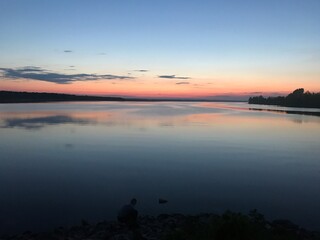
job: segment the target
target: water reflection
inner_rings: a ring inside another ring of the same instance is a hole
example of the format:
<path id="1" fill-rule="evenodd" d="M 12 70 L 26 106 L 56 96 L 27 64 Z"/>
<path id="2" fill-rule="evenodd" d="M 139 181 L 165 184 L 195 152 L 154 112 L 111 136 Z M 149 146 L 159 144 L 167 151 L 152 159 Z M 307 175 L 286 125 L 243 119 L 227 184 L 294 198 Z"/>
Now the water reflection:
<path id="1" fill-rule="evenodd" d="M 0 105 L 0 232 L 50 229 L 54 226 L 77 224 L 82 218 L 93 222 L 114 218 L 119 207 L 134 195 L 139 201 L 139 209 L 142 214 L 154 214 L 175 212 L 192 213 L 222 211 L 229 209 L 236 211 L 247 211 L 256 207 L 269 218 L 283 217 L 307 227 L 319 229 L 320 207 L 320 186 L 314 183 L 320 182 L 319 168 L 320 118 L 315 116 L 291 114 L 283 114 L 267 111 L 251 111 L 246 104 L 224 103 L 163 103 L 69 103 Z M 169 200 L 168 204 L 160 206 L 157 202 L 159 196 Z"/>
<path id="2" fill-rule="evenodd" d="M 272 112 L 286 114 L 292 114 L 307 115 L 316 116 L 320 116 L 320 112 L 314 111 L 304 111 L 288 110 L 271 109 L 252 108 L 249 108 L 249 110 L 258 111 Z"/>
<path id="3" fill-rule="evenodd" d="M 15 127 L 35 130 L 40 129 L 49 125 L 71 124 L 79 124 L 81 125 L 86 124 L 90 124 L 94 123 L 91 120 L 72 117 L 68 115 L 53 115 L 55 116 L 34 117 L 29 117 L 25 118 L 21 117 L 11 118 L 4 118 L 2 121 L 5 123 L 0 127 L 3 128 L 17 128 Z"/>

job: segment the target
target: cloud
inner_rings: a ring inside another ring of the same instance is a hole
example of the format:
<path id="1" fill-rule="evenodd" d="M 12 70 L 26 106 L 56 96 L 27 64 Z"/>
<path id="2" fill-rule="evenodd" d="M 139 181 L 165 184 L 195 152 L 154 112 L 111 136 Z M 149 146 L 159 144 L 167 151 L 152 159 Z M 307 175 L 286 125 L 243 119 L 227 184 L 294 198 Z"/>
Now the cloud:
<path id="1" fill-rule="evenodd" d="M 191 84 L 189 82 L 179 82 L 175 83 L 178 85 Z"/>
<path id="2" fill-rule="evenodd" d="M 72 53 L 74 51 L 70 50 L 64 50 L 65 53 Z"/>
<path id="3" fill-rule="evenodd" d="M 179 77 L 175 75 L 159 75 L 158 78 L 173 79 L 190 79 L 190 77 Z"/>
<path id="4" fill-rule="evenodd" d="M 136 72 L 148 72 L 149 70 L 144 69 L 141 69 L 137 70 L 133 70 Z"/>
<path id="5" fill-rule="evenodd" d="M 22 68 L 18 68 L 20 69 L 27 72 L 41 72 L 45 71 L 45 70 L 39 67 L 33 66 L 26 66 Z M 0 70 L 2 70 L 5 68 L 0 68 Z"/>
<path id="6" fill-rule="evenodd" d="M 116 75 L 108 74 L 101 74 L 103 75 L 95 74 L 89 74 L 85 73 L 77 74 L 65 74 L 53 72 L 37 67 L 33 67 L 27 66 L 29 67 L 17 68 L 16 69 L 10 68 L 0 68 L 0 71 L 2 71 L 2 77 L 0 74 L 0 78 L 17 79 L 21 78 L 42 81 L 51 82 L 59 84 L 66 84 L 71 83 L 77 81 L 84 81 L 105 80 L 113 80 L 117 79 L 120 80 L 127 79 L 131 79 L 134 77 Z"/>

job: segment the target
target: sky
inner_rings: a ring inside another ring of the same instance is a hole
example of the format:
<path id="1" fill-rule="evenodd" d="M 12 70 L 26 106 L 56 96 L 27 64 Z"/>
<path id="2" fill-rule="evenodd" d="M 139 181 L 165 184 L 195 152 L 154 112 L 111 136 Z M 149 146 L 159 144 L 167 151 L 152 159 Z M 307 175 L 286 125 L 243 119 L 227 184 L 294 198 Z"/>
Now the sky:
<path id="1" fill-rule="evenodd" d="M 163 0 L 159 1 L 139 0 L 0 0 L 0 90 L 51 92 L 111 96 L 205 98 L 245 98 L 256 95 L 283 95 L 302 87 L 312 92 L 320 92 L 320 0 L 230 0 L 226 1 L 210 0 Z"/>

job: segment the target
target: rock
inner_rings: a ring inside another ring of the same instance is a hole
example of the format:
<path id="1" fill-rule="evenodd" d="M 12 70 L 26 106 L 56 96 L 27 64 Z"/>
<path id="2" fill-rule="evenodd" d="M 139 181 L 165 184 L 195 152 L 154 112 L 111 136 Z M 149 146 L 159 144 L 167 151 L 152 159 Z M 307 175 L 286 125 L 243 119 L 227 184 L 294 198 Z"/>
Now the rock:
<path id="1" fill-rule="evenodd" d="M 162 221 L 170 217 L 170 215 L 168 214 L 162 214 L 158 215 L 157 219 L 158 221 Z"/>
<path id="2" fill-rule="evenodd" d="M 276 227 L 280 227 L 284 228 L 288 230 L 295 230 L 295 231 L 299 230 L 299 226 L 295 224 L 288 220 L 284 219 L 279 219 L 275 220 L 271 223 Z"/>
<path id="3" fill-rule="evenodd" d="M 81 225 L 84 226 L 89 226 L 90 225 L 86 220 L 82 219 L 81 221 Z"/>
<path id="4" fill-rule="evenodd" d="M 111 240 L 132 240 L 132 236 L 131 236 L 127 234 L 119 234 L 115 235 L 108 239 Z"/>
<path id="5" fill-rule="evenodd" d="M 158 198 L 160 199 L 158 200 L 159 204 L 164 204 L 168 202 L 168 201 L 162 198 Z"/>
<path id="6" fill-rule="evenodd" d="M 22 234 L 11 236 L 1 236 L 0 240 L 104 240 L 108 239 L 115 240 L 133 240 L 135 236 L 133 231 L 128 228 L 127 226 L 116 221 L 105 221 L 94 224 L 87 224 L 82 222 L 81 226 L 76 226 L 68 228 L 58 228 L 50 232 L 40 233 L 36 234 L 30 232 L 26 232 Z M 187 230 L 191 227 L 198 227 L 213 226 L 210 224 L 223 220 L 220 215 L 203 213 L 205 214 L 192 215 L 172 214 L 162 214 L 157 217 L 149 216 L 140 216 L 138 219 L 139 226 L 138 231 L 144 239 L 155 240 L 166 239 L 166 237 L 173 233 L 178 233 L 191 234 Z M 316 240 L 320 237 L 318 232 L 310 232 L 294 224 L 287 220 L 276 220 L 271 223 L 266 224 L 264 229 L 270 233 L 289 233 L 290 235 L 298 237 L 293 239 Z M 203 231 L 200 229 L 194 228 L 194 230 Z M 256 223 L 252 220 L 255 225 Z"/>

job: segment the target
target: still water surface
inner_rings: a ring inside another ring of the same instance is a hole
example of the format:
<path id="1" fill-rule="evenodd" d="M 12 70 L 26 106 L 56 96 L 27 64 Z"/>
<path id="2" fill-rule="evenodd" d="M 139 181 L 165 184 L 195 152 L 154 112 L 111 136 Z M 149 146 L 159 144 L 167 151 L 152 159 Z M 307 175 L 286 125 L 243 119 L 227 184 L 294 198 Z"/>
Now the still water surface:
<path id="1" fill-rule="evenodd" d="M 93 222 L 116 219 L 117 210 L 134 196 L 138 199 L 138 209 L 141 214 L 220 212 L 228 210 L 247 212 L 255 207 L 269 219 L 280 218 L 287 218 L 305 227 L 320 230 L 320 117 L 285 113 L 281 112 L 252 111 L 246 103 L 195 103 L 173 102 L 141 103 L 111 102 L 109 103 L 51 103 L 29 104 L 0 104 L 0 233 L 30 230 L 39 231 L 61 226 L 78 224 L 82 218 Z M 168 199 L 168 203 L 162 206 L 157 203 L 158 197 Z"/>

